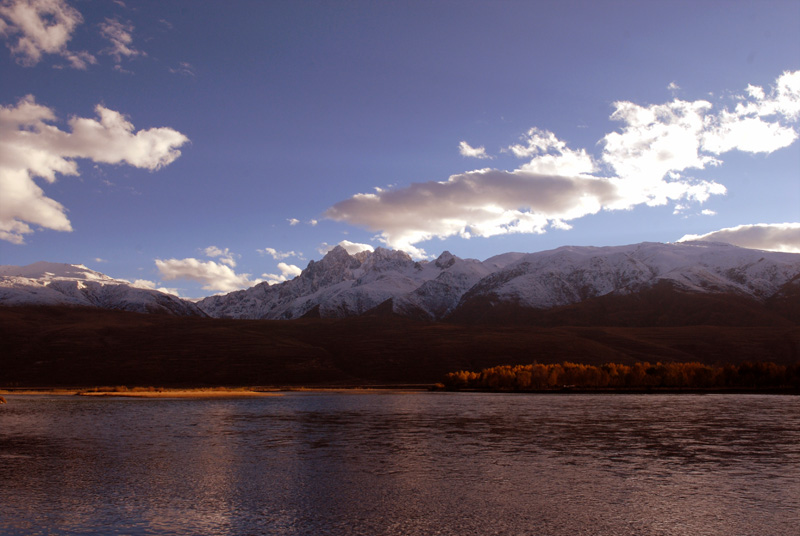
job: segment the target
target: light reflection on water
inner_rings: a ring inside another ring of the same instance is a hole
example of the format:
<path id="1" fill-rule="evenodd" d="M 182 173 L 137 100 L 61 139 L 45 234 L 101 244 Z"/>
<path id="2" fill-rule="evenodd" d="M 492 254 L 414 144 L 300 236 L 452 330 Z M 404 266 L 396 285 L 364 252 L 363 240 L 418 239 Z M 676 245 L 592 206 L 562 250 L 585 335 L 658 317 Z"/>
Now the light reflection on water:
<path id="1" fill-rule="evenodd" d="M 359 534 L 702 535 L 798 535 L 800 524 L 800 397 L 747 395 L 523 395 L 430 393 L 410 394 L 351 394 L 289 393 L 281 397 L 241 400 L 154 400 L 8 396 L 9 404 L 0 407 L 0 534 Z"/>

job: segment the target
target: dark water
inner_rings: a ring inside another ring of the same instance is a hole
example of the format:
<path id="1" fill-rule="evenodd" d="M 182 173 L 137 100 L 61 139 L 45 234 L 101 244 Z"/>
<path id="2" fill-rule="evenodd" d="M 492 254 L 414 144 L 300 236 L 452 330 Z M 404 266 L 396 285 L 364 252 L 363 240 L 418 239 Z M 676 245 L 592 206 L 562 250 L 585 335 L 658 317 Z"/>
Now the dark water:
<path id="1" fill-rule="evenodd" d="M 0 407 L 0 534 L 156 534 L 533 535 L 800 535 L 800 397 L 744 395 L 573 395 L 417 394 L 336 394 L 290 393 L 280 397 L 243 400 L 159 400 L 8 396 L 9 404 Z"/>

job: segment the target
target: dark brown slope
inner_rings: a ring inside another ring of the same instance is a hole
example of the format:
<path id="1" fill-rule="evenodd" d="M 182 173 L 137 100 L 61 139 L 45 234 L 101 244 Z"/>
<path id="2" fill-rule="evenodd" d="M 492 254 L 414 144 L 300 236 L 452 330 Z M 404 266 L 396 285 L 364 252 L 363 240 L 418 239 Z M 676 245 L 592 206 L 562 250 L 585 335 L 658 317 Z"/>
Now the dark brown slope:
<path id="1" fill-rule="evenodd" d="M 800 329 L 797 325 L 613 327 L 500 325 L 484 326 L 421 322 L 379 314 L 343 320 L 303 319 L 292 321 L 249 321 L 150 315 L 93 309 L 47 308 L 0 308 L 0 385 L 55 386 L 130 385 L 361 385 L 379 383 L 433 383 L 448 372 L 463 369 L 474 370 L 502 364 L 573 361 L 595 364 L 606 362 L 665 361 L 738 362 L 761 359 L 791 364 L 800 360 Z"/>

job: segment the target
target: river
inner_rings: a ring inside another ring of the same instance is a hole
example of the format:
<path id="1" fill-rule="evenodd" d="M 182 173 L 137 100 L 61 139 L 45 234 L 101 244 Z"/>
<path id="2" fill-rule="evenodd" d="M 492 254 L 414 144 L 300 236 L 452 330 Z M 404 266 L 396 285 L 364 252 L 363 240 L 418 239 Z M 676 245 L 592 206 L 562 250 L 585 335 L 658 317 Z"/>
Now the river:
<path id="1" fill-rule="evenodd" d="M 592 535 L 797 536 L 800 532 L 800 397 L 760 395 L 644 395 L 432 393 L 348 393 L 298 392 L 258 399 L 140 399 L 10 395 L 0 409 L 0 535 L 268 534 L 273 535 Z"/>

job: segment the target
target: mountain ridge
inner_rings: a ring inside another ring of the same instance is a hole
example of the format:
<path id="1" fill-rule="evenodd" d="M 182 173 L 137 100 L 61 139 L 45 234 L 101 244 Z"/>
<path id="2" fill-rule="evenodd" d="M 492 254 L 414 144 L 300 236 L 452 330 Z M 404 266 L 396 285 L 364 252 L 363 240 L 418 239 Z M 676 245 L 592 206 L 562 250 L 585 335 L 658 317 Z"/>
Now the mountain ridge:
<path id="1" fill-rule="evenodd" d="M 341 247 L 335 248 L 319 261 L 314 261 L 295 279 L 273 286 L 263 283 L 250 289 L 200 300 L 197 305 L 213 318 L 292 319 L 309 315 L 332 318 L 340 318 L 364 314 L 391 300 L 391 311 L 397 315 L 436 321 L 452 319 L 470 320 L 465 311 L 493 307 L 498 304 L 521 311 L 544 310 L 568 306 L 604 296 L 634 294 L 662 285 L 668 285 L 676 292 L 695 294 L 730 294 L 761 303 L 780 292 L 784 285 L 800 275 L 800 254 L 771 252 L 742 248 L 723 243 L 697 242 L 666 244 L 647 242 L 633 245 L 600 247 L 568 246 L 536 253 L 507 253 L 482 261 L 459 258 L 446 251 L 434 261 L 414 261 L 404 253 L 382 249 L 350 255 Z"/>
<path id="2" fill-rule="evenodd" d="M 184 316 L 207 316 L 195 304 L 172 295 L 155 290 L 136 287 L 126 280 L 116 279 L 81 265 L 41 261 L 25 266 L 0 265 L 0 306 L 24 306 L 28 305 L 51 306 L 74 306 L 147 313 L 163 313 Z"/>
<path id="3" fill-rule="evenodd" d="M 113 278 L 80 265 L 39 262 L 25 267 L 0 266 L 0 305 L 65 305 L 238 319 L 288 320 L 302 318 L 345 318 L 366 315 L 391 315 L 427 321 L 488 322 L 572 322 L 567 316 L 572 313 L 583 324 L 603 321 L 603 310 L 612 311 L 614 318 L 632 318 L 625 308 L 666 325 L 680 325 L 679 311 L 696 319 L 692 322 L 715 321 L 730 325 L 747 323 L 747 318 L 763 322 L 800 322 L 800 254 L 762 251 L 713 242 L 685 242 L 673 244 L 647 242 L 621 246 L 566 246 L 536 253 L 505 253 L 483 261 L 460 258 L 446 251 L 433 261 L 415 261 L 405 252 L 381 248 L 350 254 L 339 245 L 318 260 L 311 260 L 298 277 L 275 285 L 264 284 L 191 302 L 151 289 L 138 288 L 127 281 Z M 704 317 L 677 302 L 695 303 L 698 310 L 710 311 Z M 658 314 L 668 303 L 672 314 Z"/>

